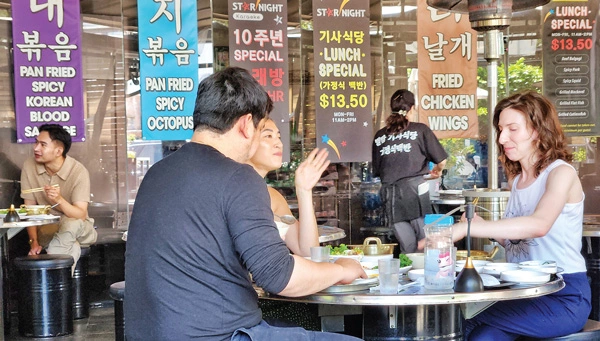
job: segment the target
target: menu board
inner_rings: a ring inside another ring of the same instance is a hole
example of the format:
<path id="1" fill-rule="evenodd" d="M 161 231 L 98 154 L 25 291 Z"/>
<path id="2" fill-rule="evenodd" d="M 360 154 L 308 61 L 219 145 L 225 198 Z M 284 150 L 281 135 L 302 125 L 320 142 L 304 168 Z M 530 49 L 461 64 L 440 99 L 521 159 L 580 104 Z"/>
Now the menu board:
<path id="1" fill-rule="evenodd" d="M 446 12 L 427 6 L 426 1 L 418 1 L 417 25 L 418 39 L 418 107 L 419 121 L 428 125 L 438 138 L 465 138 L 476 137 L 478 133 L 477 102 L 477 54 L 476 50 L 477 34 L 471 27 L 468 15 Z"/>
<path id="2" fill-rule="evenodd" d="M 140 71 L 141 110 L 142 122 L 142 139 L 147 140 L 182 140 L 191 138 L 193 131 L 193 114 L 198 83 L 198 49 L 197 8 L 195 0 L 181 0 L 152 2 L 139 0 L 138 5 Z"/>
<path id="3" fill-rule="evenodd" d="M 543 92 L 556 106 L 560 122 L 566 135 L 571 136 L 591 136 L 600 134 L 600 128 L 598 124 L 599 92 L 598 84 L 600 75 L 598 69 L 600 46 L 598 40 L 600 33 L 600 25 L 597 21 L 598 11 L 598 1 L 553 1 L 544 7 L 543 14 Z"/>
<path id="4" fill-rule="evenodd" d="M 370 46 L 369 29 L 370 25 L 369 0 L 350 1 L 346 0 L 322 0 L 313 2 L 313 32 L 315 79 L 314 91 L 315 95 L 317 147 L 330 149 L 329 156 L 332 162 L 359 162 L 371 160 L 371 146 L 373 137 L 372 116 Z"/>
<path id="5" fill-rule="evenodd" d="M 62 125 L 75 142 L 85 141 L 82 65 L 80 5 L 78 0 L 47 1 L 43 2 L 36 1 L 12 0 L 12 22 L 14 53 L 14 70 L 17 143 L 32 143 L 39 134 L 38 127 L 43 124 L 54 123 Z"/>
<path id="6" fill-rule="evenodd" d="M 280 132 L 283 145 L 283 158 L 284 162 L 290 161 L 290 124 L 288 57 L 287 22 L 287 0 L 260 0 L 256 2 L 242 2 L 229 0 L 229 35 L 230 59 L 229 64 L 247 69 L 265 89 L 273 101 L 274 106 L 270 116 L 276 124 Z"/>

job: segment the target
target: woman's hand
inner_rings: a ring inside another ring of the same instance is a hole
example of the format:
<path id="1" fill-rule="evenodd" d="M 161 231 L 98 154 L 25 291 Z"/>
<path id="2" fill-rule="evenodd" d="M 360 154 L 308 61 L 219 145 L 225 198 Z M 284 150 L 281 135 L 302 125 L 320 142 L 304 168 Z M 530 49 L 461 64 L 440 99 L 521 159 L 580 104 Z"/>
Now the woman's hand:
<path id="1" fill-rule="evenodd" d="M 321 177 L 322 174 L 331 162 L 327 159 L 328 155 L 328 151 L 325 149 L 321 149 L 315 148 L 299 166 L 295 173 L 295 185 L 297 189 L 309 191 L 314 187 Z"/>
<path id="2" fill-rule="evenodd" d="M 453 242 L 459 241 L 460 240 L 466 237 L 468 224 L 468 223 L 464 212 L 461 217 L 460 222 L 454 225 L 453 226 Z M 471 223 L 476 223 L 485 221 L 485 220 L 474 212 L 474 215 L 471 221 Z"/>

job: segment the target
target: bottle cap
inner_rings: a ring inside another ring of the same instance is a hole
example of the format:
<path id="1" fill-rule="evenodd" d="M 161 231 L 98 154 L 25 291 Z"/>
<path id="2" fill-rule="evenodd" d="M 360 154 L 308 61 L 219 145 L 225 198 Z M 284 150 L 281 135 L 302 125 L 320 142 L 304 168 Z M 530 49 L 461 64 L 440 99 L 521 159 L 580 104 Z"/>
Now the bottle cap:
<path id="1" fill-rule="evenodd" d="M 424 219 L 424 223 L 427 225 L 436 222 L 435 225 L 440 225 L 444 226 L 453 225 L 454 223 L 454 218 L 451 216 L 446 216 L 445 218 L 443 214 L 427 214 Z M 443 218 L 441 220 L 437 221 L 437 220 L 441 218 Z"/>

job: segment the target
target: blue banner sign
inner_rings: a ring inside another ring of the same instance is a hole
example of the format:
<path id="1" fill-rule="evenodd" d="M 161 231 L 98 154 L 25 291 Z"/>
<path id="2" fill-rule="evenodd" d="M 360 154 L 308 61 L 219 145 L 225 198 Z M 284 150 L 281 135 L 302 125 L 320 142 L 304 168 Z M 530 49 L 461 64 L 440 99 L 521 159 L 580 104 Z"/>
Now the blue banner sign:
<path id="1" fill-rule="evenodd" d="M 182 140 L 191 138 L 193 131 L 193 113 L 198 83 L 198 60 L 197 5 L 195 0 L 175 0 L 169 1 L 138 1 L 139 41 L 142 135 L 143 140 Z"/>

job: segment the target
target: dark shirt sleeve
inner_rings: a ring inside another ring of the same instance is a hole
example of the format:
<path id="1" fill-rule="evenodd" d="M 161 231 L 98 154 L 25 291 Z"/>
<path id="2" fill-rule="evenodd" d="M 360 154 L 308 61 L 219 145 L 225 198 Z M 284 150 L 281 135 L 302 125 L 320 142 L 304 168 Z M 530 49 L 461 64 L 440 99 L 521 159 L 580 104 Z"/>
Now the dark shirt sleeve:
<path id="1" fill-rule="evenodd" d="M 447 159 L 448 155 L 439 141 L 433 132 L 429 127 L 425 126 L 423 134 L 425 141 L 425 146 L 427 150 L 427 158 L 437 164 L 441 162 L 446 159 Z"/>
<path id="2" fill-rule="evenodd" d="M 273 218 L 267 187 L 263 179 L 249 166 L 244 166 L 233 174 L 228 184 L 229 188 L 225 190 L 224 203 L 226 217 L 235 248 L 244 266 L 252 273 L 254 281 L 268 292 L 279 293 L 288 285 L 294 266 L 294 261 L 283 241 L 280 237 Z"/>

